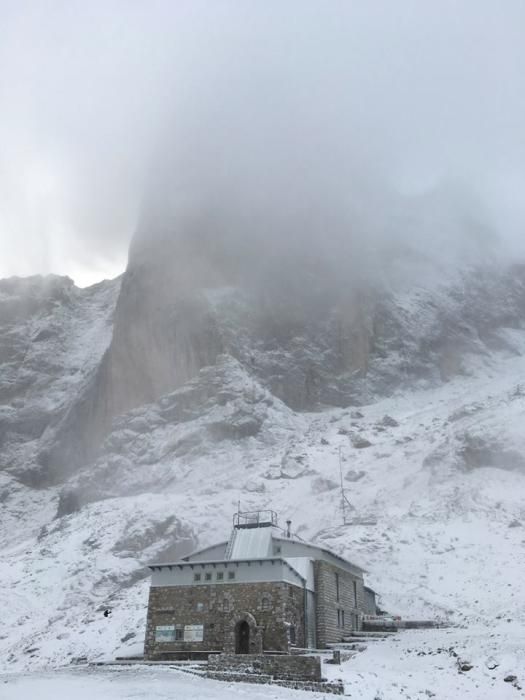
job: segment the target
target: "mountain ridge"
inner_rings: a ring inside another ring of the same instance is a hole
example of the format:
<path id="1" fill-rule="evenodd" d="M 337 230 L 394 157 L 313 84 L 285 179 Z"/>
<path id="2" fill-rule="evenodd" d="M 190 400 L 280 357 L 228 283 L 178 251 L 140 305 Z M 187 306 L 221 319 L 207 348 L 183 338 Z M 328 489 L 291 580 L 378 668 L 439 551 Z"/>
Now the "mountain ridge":
<path id="1" fill-rule="evenodd" d="M 147 561 L 181 556 L 193 547 L 226 535 L 239 500 L 246 509 L 270 507 L 291 518 L 298 534 L 330 547 L 363 565 L 388 610 L 409 615 L 438 616 L 460 624 L 491 625 L 499 615 L 525 620 L 514 584 L 523 565 L 525 513 L 519 495 L 525 479 L 521 426 L 525 407 L 521 377 L 525 368 L 525 287 L 522 267 L 455 270 L 440 282 L 355 293 L 355 304 L 345 316 L 347 329 L 337 327 L 337 296 L 322 282 L 305 304 L 276 284 L 260 307 L 260 288 L 228 285 L 190 289 L 186 297 L 174 297 L 166 264 L 165 291 L 157 298 L 154 273 L 141 280 L 133 263 L 124 278 L 80 291 L 63 279 L 0 282 L 0 323 L 2 330 L 2 468 L 0 474 L 2 568 L 6 575 L 1 598 L 12 634 L 0 638 L 4 658 L 10 666 L 61 664 L 78 655 L 99 658 L 140 650 L 147 594 Z M 340 508 L 340 466 L 349 502 L 349 525 L 344 525 Z M 131 383 L 130 370 L 156 379 L 146 387 Z M 139 337 L 142 344 L 119 366 L 126 345 Z M 180 353 L 176 373 L 162 362 Z M 114 610 L 110 628 L 100 613 L 107 606 Z M 497 576 L 505 568 L 509 585 L 502 591 Z M 153 349 L 165 345 L 161 363 Z M 137 306 L 140 289 L 150 295 Z"/>

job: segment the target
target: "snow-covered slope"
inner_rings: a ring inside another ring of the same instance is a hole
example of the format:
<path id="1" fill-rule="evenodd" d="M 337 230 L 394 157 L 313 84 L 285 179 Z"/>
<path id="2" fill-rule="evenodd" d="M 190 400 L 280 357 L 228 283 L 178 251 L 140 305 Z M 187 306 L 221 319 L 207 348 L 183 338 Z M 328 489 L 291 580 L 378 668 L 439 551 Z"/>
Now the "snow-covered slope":
<path id="1" fill-rule="evenodd" d="M 60 663 L 77 656 L 103 657 L 141 647 L 147 594 L 147 561 L 181 555 L 198 542 L 204 545 L 227 535 L 238 500 L 245 509 L 272 507 L 291 519 L 298 534 L 334 548 L 367 568 L 369 581 L 380 593 L 383 608 L 413 616 L 437 616 L 461 623 L 491 625 L 504 618 L 525 622 L 525 609 L 520 591 L 525 562 L 524 506 L 525 470 L 518 456 L 525 452 L 523 425 L 525 400 L 518 381 L 525 370 L 525 357 L 495 360 L 489 376 L 460 378 L 440 388 L 402 393 L 356 411 L 339 410 L 296 416 L 279 401 L 272 401 L 228 359 L 222 371 L 231 373 L 230 394 L 219 404 L 174 427 L 160 413 L 177 405 L 178 392 L 117 422 L 92 475 L 101 491 L 74 513 L 52 521 L 58 493 L 48 489 L 46 501 L 33 503 L 41 520 L 46 512 L 49 523 L 43 528 L 27 528 L 22 542 L 4 530 L 2 552 L 4 628 L 2 656 L 12 665 L 32 661 Z M 244 422 L 263 409 L 265 413 L 259 433 L 241 437 L 229 431 L 219 439 L 214 435 L 244 408 Z M 26 490 L 7 497 L 3 512 L 13 517 L 29 504 Z M 338 484 L 341 457 L 348 500 L 347 525 L 343 525 Z M 110 622 L 100 614 L 107 607 L 114 609 Z M 85 474 L 69 485 L 73 489 L 81 487 Z M 210 370 L 203 370 L 201 380 L 208 387 Z M 361 518 L 373 524 L 357 524 Z"/>
<path id="2" fill-rule="evenodd" d="M 87 395 L 94 411 L 105 392 L 99 389 L 115 341 L 111 321 L 119 283 L 110 283 L 81 292 L 62 282 L 57 286 L 66 299 L 53 297 L 46 307 L 20 308 L 4 324 L 1 380 L 3 404 L 0 534 L 1 607 L 0 656 L 6 668 L 67 663 L 76 657 L 104 658 L 141 650 L 147 599 L 149 560 L 179 557 L 194 547 L 227 537 L 239 500 L 243 509 L 271 508 L 292 519 L 297 534 L 335 549 L 368 569 L 368 582 L 380 593 L 382 608 L 415 617 L 436 616 L 492 634 L 490 630 L 525 623 L 525 607 L 520 589 L 525 567 L 525 433 L 525 334 L 522 271 L 486 272 L 463 283 L 401 289 L 375 304 L 364 373 L 342 372 L 360 396 L 360 406 L 335 407 L 317 402 L 316 410 L 297 412 L 289 390 L 277 391 L 279 371 L 289 385 L 304 388 L 305 366 L 327 367 L 325 387 L 338 385 L 331 354 L 336 344 L 322 333 L 323 318 L 292 339 L 259 334 L 257 323 L 250 325 L 246 296 L 228 287 L 202 292 L 223 330 L 213 361 L 196 363 L 183 382 L 115 416 L 93 458 L 36 483 L 27 477 L 38 454 L 54 454 L 66 428 Z M 345 525 L 341 508 L 340 467 L 348 500 Z M 23 421 L 32 409 L 42 423 Z M 349 349 L 357 336 L 344 332 Z M 108 606 L 114 612 L 107 619 L 101 613 Z M 362 316 L 356 327 L 368 328 Z"/>
<path id="3" fill-rule="evenodd" d="M 112 332 L 112 316 L 120 284 L 119 280 L 101 283 L 87 289 L 77 289 L 71 280 L 65 277 L 49 276 L 23 279 L 15 278 L 0 281 L 0 471 L 12 475 L 23 482 L 37 487 L 43 486 L 57 478 L 46 459 L 48 446 L 53 444 L 64 420 L 90 384 L 110 343 Z"/>

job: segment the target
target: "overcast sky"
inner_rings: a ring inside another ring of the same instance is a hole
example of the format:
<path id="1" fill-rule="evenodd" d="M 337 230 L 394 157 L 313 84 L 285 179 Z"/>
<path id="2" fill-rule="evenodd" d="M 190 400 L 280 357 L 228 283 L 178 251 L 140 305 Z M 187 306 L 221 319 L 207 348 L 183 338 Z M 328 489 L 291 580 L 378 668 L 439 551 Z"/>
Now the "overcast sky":
<path id="1" fill-rule="evenodd" d="M 199 0 L 0 0 L 0 276 L 54 272 L 69 275 L 82 285 L 119 273 L 126 263 L 127 248 L 145 197 L 167 157 L 177 188 L 198 203 L 211 192 L 220 193 L 226 181 L 239 195 L 239 207 L 248 192 L 259 191 L 261 204 L 270 208 L 277 192 L 285 199 L 291 182 L 308 181 L 305 191 L 328 203 L 345 197 L 346 188 L 388 188 L 408 194 L 421 192 L 443 181 L 459 183 L 506 240 L 519 246 L 525 229 L 525 4 L 523 0 L 401 1 Z"/>

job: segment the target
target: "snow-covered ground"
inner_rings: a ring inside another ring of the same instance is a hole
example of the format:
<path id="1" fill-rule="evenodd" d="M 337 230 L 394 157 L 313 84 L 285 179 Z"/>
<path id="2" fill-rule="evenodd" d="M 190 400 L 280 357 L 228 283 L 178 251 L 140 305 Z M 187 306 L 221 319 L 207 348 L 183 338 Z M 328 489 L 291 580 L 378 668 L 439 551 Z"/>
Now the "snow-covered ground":
<path id="1" fill-rule="evenodd" d="M 367 582 L 379 592 L 381 608 L 410 617 L 441 618 L 455 625 L 444 631 L 411 633 L 372 646 L 339 669 L 327 666 L 327 674 L 343 673 L 348 693 L 358 698 L 464 697 L 475 699 L 516 697 L 520 691 L 502 678 L 510 674 L 525 678 L 524 648 L 525 604 L 521 583 L 525 577 L 525 331 L 504 330 L 505 342 L 497 352 L 464 357 L 463 372 L 440 386 L 416 379 L 389 397 L 356 409 L 331 409 L 316 413 L 296 413 L 268 391 L 233 357 L 224 358 L 177 391 L 117 418 L 97 462 L 59 484 L 34 489 L 7 470 L 0 473 L 0 669 L 14 675 L 1 676 L 0 699 L 38 696 L 135 697 L 199 697 L 293 695 L 291 691 L 219 684 L 161 669 L 81 670 L 68 666 L 76 657 L 108 661 L 119 655 L 141 653 L 148 592 L 148 562 L 176 558 L 196 546 L 228 538 L 234 510 L 273 509 L 301 536 L 334 549 L 367 569 Z M 72 358 L 81 364 L 79 387 L 93 370 L 109 339 L 112 290 L 99 289 L 72 345 Z M 60 492 L 67 487 L 85 499 L 68 513 L 56 518 Z M 55 369 L 33 389 L 44 402 L 54 385 Z M 447 651 L 451 648 L 474 668 L 463 674 L 458 673 L 456 657 Z M 340 468 L 348 500 L 345 524 L 341 512 Z M 57 372 L 60 397 L 72 399 L 65 387 L 61 360 Z M 56 355 L 61 346 L 55 338 L 40 338 Z M 27 437 L 21 432 L 20 445 L 27 448 Z"/>
<path id="2" fill-rule="evenodd" d="M 406 631 L 389 639 L 369 643 L 367 650 L 339 666 L 323 663 L 323 673 L 329 680 L 342 679 L 346 695 L 360 700 L 425 700 L 430 697 L 439 700 L 455 700 L 461 698 L 476 700 L 513 700 L 524 695 L 521 689 L 525 678 L 525 652 L 521 625 L 504 622 L 489 630 L 478 626 L 465 629 Z M 0 675 L 0 699 L 5 700 L 24 700 L 34 697 L 44 700 L 73 697 L 77 700 L 91 700 L 95 697 L 104 700 L 138 699 L 217 700 L 232 698 L 259 700 L 270 698 L 307 698 L 334 697 L 326 694 L 295 691 L 277 687 L 212 681 L 165 667 L 130 666 L 126 667 L 85 667 L 52 671 Z"/>
<path id="3" fill-rule="evenodd" d="M 140 653 L 143 641 L 148 585 L 146 562 L 169 557 L 169 544 L 192 546 L 226 538 L 239 497 L 244 509 L 273 508 L 283 516 L 290 515 L 299 534 L 335 549 L 368 569 L 367 581 L 379 592 L 383 608 L 412 617 L 439 617 L 460 625 L 467 656 L 516 655 L 519 629 L 525 624 L 525 605 L 521 587 L 525 572 L 525 475 L 513 455 L 525 452 L 525 398 L 520 389 L 525 360 L 520 356 L 495 362 L 491 372 L 460 378 L 438 389 L 426 389 L 396 396 L 354 412 L 346 409 L 299 416 L 287 425 L 289 411 L 283 407 L 284 419 L 273 429 L 279 407 L 276 401 L 266 427 L 276 438 L 270 447 L 259 439 L 218 442 L 210 453 L 180 460 L 172 456 L 159 468 L 165 479 L 162 494 L 152 488 L 160 473 L 152 466 L 148 491 L 148 472 L 141 473 L 143 493 L 92 502 L 69 516 L 51 520 L 57 492 L 47 491 L 34 500 L 35 525 L 15 534 L 11 547 L 9 531 L 4 531 L 0 564 L 2 573 L 0 646 L 3 669 L 10 670 L 61 665 L 76 657 L 110 660 L 117 654 Z M 365 516 L 370 524 L 342 524 L 338 483 L 340 455 L 348 498 L 354 508 L 347 513 L 349 520 Z M 349 668 L 381 665 L 384 644 L 351 661 Z M 396 646 L 390 653 L 401 678 L 416 656 L 400 655 Z M 5 507 L 16 509 L 27 505 L 26 494 L 13 492 Z M 453 668 L 453 659 L 439 655 L 431 663 Z M 369 440 L 371 446 L 355 448 L 351 440 L 357 436 Z M 499 464 L 484 467 L 485 448 Z M 399 425 L 382 425 L 384 415 L 392 416 Z M 486 672 L 480 671 L 479 683 L 489 688 Z M 101 614 L 106 606 L 114 611 L 108 620 Z M 49 525 L 40 528 L 47 508 Z M 477 672 L 458 682 L 470 683 Z M 523 657 L 516 658 L 523 674 Z M 476 439 L 484 441 L 478 450 Z"/>

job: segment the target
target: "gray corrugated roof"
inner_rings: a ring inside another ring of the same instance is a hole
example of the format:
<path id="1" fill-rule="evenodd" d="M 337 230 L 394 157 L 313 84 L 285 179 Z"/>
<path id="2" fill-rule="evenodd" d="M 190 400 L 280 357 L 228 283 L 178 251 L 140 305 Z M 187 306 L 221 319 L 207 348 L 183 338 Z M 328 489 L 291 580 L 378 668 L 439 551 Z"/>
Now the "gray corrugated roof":
<path id="1" fill-rule="evenodd" d="M 350 561 L 337 554 L 331 550 L 320 546 L 314 543 L 302 540 L 291 538 L 282 537 L 274 536 L 275 540 L 289 543 L 292 542 L 321 551 L 343 562 L 349 566 L 363 573 L 367 573 L 366 570 Z"/>
<path id="2" fill-rule="evenodd" d="M 186 561 L 192 557 L 217 547 L 222 546 L 226 547 L 228 543 L 228 539 L 227 541 L 222 541 L 193 551 L 187 555 L 183 556 L 181 560 Z"/>

